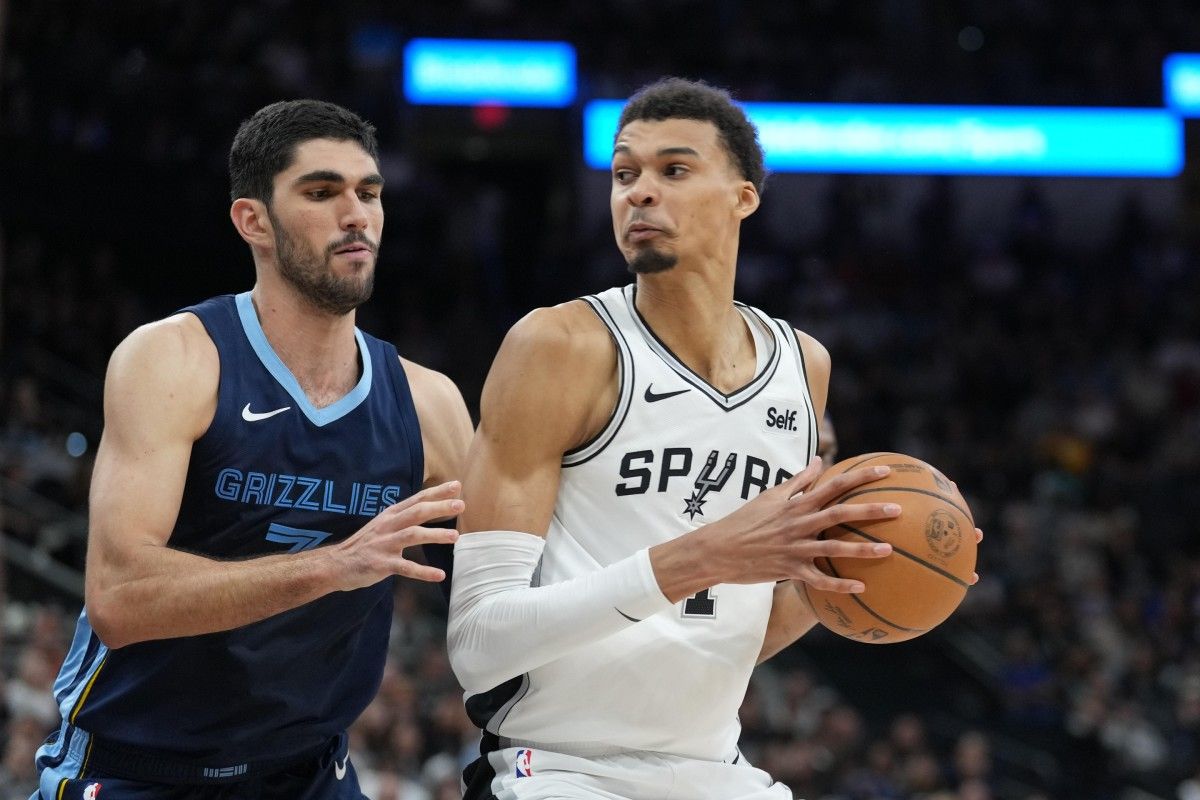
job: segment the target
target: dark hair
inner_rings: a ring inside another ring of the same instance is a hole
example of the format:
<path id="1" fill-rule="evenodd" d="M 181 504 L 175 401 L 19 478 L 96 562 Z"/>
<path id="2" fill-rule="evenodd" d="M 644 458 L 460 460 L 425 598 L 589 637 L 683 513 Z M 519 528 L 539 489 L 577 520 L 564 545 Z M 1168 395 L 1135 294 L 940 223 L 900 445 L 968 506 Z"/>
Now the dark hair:
<path id="1" fill-rule="evenodd" d="M 262 108 L 240 124 L 229 153 L 229 169 L 232 199 L 243 197 L 261 200 L 269 204 L 272 197 L 274 176 L 291 166 L 298 145 L 313 139 L 349 140 L 358 143 L 378 163 L 378 147 L 374 126 L 343 107 L 323 101 L 301 99 L 277 102 Z"/>
<path id="2" fill-rule="evenodd" d="M 640 120 L 688 119 L 712 122 L 717 129 L 719 137 L 743 177 L 753 183 L 758 191 L 762 192 L 766 177 L 763 152 L 758 139 L 757 130 L 740 107 L 734 103 L 728 91 L 714 87 L 702 81 L 694 81 L 676 77 L 666 77 L 642 87 L 629 100 L 624 107 L 618 122 L 618 135 L 629 122 Z"/>

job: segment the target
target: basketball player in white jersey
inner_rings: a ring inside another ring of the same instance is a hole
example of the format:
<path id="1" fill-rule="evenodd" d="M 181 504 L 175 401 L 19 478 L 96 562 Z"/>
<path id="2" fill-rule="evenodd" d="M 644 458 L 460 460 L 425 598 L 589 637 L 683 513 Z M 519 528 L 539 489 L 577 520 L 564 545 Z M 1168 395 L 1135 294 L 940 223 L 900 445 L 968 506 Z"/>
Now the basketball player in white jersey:
<path id="1" fill-rule="evenodd" d="M 506 337 L 487 380 L 464 482 L 465 512 L 455 556 L 448 637 L 452 666 L 467 692 L 467 711 L 483 730 L 482 757 L 465 770 L 466 798 L 622 798 L 629 799 L 792 798 L 789 790 L 746 762 L 737 749 L 739 708 L 753 667 L 807 632 L 816 621 L 797 582 L 844 592 L 862 592 L 861 584 L 824 575 L 812 563 L 817 556 L 876 558 L 889 554 L 891 545 L 817 540 L 817 533 L 835 524 L 899 515 L 896 504 L 847 503 L 820 510 L 828 501 L 885 473 L 887 468 L 851 471 L 809 491 L 821 468 L 815 456 L 831 363 L 818 341 L 733 299 L 740 222 L 757 209 L 765 171 L 755 129 L 727 93 L 701 83 L 667 78 L 632 97 L 620 120 L 613 153 L 611 207 L 617 243 L 637 283 L 529 314 Z"/>

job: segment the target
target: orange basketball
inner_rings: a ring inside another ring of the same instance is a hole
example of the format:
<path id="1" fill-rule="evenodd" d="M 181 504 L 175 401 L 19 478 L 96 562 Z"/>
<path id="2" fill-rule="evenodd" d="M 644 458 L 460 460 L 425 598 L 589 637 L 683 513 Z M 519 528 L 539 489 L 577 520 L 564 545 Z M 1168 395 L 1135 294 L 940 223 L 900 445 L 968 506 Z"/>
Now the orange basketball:
<path id="1" fill-rule="evenodd" d="M 920 460 L 903 454 L 882 452 L 866 454 L 838 462 L 823 473 L 816 485 L 857 467 L 886 465 L 892 469 L 887 476 L 858 487 L 833 500 L 829 505 L 845 502 L 895 502 L 903 508 L 896 518 L 842 524 L 821 533 L 818 538 L 892 543 L 894 552 L 883 558 L 817 558 L 816 565 L 828 575 L 862 581 L 866 590 L 859 594 L 828 592 L 803 584 L 809 600 L 822 626 L 840 635 L 858 641 L 879 644 L 899 642 L 919 636 L 945 621 L 964 599 L 976 565 L 975 523 L 966 502 L 953 484 L 940 471 Z"/>

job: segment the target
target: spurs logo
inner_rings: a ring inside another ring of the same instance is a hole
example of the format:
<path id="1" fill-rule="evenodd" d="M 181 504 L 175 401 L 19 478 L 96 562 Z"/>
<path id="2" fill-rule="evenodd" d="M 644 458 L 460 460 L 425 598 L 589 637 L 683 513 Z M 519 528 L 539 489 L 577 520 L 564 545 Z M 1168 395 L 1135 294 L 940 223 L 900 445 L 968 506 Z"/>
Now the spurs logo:
<path id="1" fill-rule="evenodd" d="M 694 482 L 694 490 L 691 496 L 685 500 L 685 506 L 684 513 L 688 514 L 690 519 L 694 519 L 697 514 L 702 515 L 705 498 L 709 491 L 720 491 L 733 473 L 737 458 L 736 453 L 729 453 L 719 474 L 714 477 L 713 472 L 716 466 L 719 454 L 717 450 L 712 450 L 707 458 L 705 466 Z"/>

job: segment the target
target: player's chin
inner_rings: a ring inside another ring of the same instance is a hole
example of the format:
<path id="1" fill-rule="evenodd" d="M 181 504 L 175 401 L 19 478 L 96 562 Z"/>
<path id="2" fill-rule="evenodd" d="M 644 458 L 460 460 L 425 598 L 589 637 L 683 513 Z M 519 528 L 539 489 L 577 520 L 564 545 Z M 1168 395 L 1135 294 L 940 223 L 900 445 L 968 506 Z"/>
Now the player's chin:
<path id="1" fill-rule="evenodd" d="M 374 252 L 363 250 L 340 253 L 335 253 L 333 257 L 333 263 L 348 266 L 356 272 L 373 271 L 376 264 L 376 256 Z"/>
<path id="2" fill-rule="evenodd" d="M 356 260 L 348 262 L 335 259 L 330 265 L 329 273 L 332 280 L 342 285 L 347 290 L 354 293 L 365 293 L 369 294 L 374 284 L 375 264 L 373 256 L 370 260 Z"/>
<path id="3" fill-rule="evenodd" d="M 635 275 L 643 275 L 660 273 L 670 270 L 677 264 L 678 259 L 675 253 L 647 245 L 636 247 L 626 254 L 628 270 Z"/>

